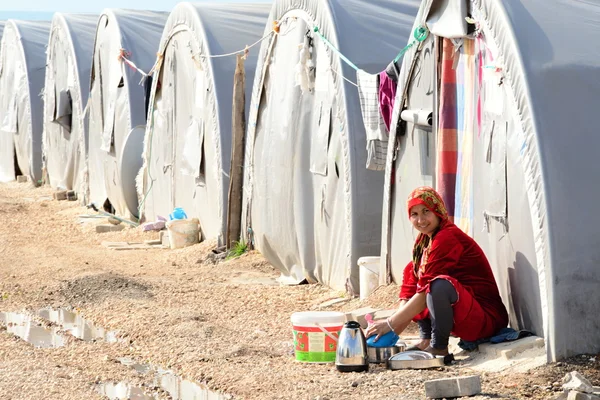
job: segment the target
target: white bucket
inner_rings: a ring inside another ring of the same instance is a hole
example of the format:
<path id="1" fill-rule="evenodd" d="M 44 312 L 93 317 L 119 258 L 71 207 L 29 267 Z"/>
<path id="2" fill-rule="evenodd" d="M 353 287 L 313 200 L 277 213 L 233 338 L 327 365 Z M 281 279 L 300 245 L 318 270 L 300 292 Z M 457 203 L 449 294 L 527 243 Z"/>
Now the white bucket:
<path id="1" fill-rule="evenodd" d="M 345 314 L 340 312 L 316 311 L 308 311 L 306 312 L 297 312 L 291 315 L 294 338 L 295 355 L 297 361 L 311 363 L 327 363 L 335 361 L 337 348 L 337 339 L 345 321 Z"/>
<path id="2" fill-rule="evenodd" d="M 364 300 L 378 288 L 379 284 L 379 279 L 380 257 L 362 257 L 358 259 L 359 273 L 359 280 L 360 300 Z"/>
<path id="3" fill-rule="evenodd" d="M 169 243 L 171 249 L 181 248 L 199 243 L 199 220 L 196 218 L 190 220 L 186 219 L 167 221 L 166 226 L 169 233 Z"/>

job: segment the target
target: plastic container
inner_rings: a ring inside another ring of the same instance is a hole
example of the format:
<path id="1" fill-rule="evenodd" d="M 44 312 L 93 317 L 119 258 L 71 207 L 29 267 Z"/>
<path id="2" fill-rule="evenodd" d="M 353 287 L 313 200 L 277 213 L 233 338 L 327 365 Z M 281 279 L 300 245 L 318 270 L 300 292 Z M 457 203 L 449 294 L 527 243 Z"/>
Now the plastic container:
<path id="1" fill-rule="evenodd" d="M 360 300 L 364 300 L 378 288 L 379 284 L 379 279 L 380 257 L 362 257 L 358 259 L 359 273 L 359 282 Z"/>
<path id="2" fill-rule="evenodd" d="M 306 312 L 299 312 L 292 314 L 291 319 L 293 329 L 295 352 L 295 357 L 297 361 L 309 363 L 326 363 L 335 362 L 337 346 L 337 339 L 345 321 L 345 314 L 340 312 L 312 311 Z"/>
<path id="3" fill-rule="evenodd" d="M 200 231 L 199 226 L 199 220 L 195 218 L 190 220 L 184 219 L 178 219 L 166 222 L 166 227 L 169 234 L 169 244 L 171 249 L 183 248 L 195 244 L 199 243 L 199 236 Z"/>
<path id="4" fill-rule="evenodd" d="M 174 208 L 173 212 L 170 214 L 169 215 L 169 220 L 178 220 L 187 219 L 187 216 L 183 208 L 177 207 L 178 208 Z"/>

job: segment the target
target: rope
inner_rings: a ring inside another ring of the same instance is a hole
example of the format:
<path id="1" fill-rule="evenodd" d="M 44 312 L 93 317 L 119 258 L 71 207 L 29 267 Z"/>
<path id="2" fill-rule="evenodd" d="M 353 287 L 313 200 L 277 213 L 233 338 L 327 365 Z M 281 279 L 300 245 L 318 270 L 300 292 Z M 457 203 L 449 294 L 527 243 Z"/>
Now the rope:
<path id="1" fill-rule="evenodd" d="M 358 84 L 357 84 L 344 76 L 343 75 L 332 68 L 329 68 L 329 70 L 333 72 L 340 77 L 349 83 L 356 87 L 358 87 Z"/>
<path id="2" fill-rule="evenodd" d="M 429 34 L 429 30 L 424 26 L 420 26 L 415 29 L 413 34 L 414 40 L 401 50 L 399 54 L 395 58 L 392 63 L 395 63 L 400 60 L 405 53 L 417 43 L 424 42 L 422 41 L 426 40 Z"/>
<path id="3" fill-rule="evenodd" d="M 313 30 L 323 41 L 326 44 L 346 62 L 346 63 L 357 71 L 360 69 L 353 63 L 336 48 L 326 37 L 319 32 L 319 29 L 316 25 Z"/>
<path id="4" fill-rule="evenodd" d="M 134 63 L 127 58 L 131 56 L 131 52 L 126 51 L 126 50 L 122 48 L 121 47 L 119 56 L 119 60 L 123 61 L 134 70 L 140 73 L 143 77 L 149 76 Z"/>
<path id="5" fill-rule="evenodd" d="M 219 58 L 232 56 L 237 55 L 243 52 L 245 56 L 247 56 L 249 49 L 250 49 L 259 44 L 263 41 L 270 37 L 274 34 L 278 33 L 274 30 L 272 30 L 272 31 L 251 45 L 250 46 L 246 46 L 245 49 L 225 54 L 215 55 L 203 55 L 201 54 L 197 55 L 198 57 L 209 58 Z"/>

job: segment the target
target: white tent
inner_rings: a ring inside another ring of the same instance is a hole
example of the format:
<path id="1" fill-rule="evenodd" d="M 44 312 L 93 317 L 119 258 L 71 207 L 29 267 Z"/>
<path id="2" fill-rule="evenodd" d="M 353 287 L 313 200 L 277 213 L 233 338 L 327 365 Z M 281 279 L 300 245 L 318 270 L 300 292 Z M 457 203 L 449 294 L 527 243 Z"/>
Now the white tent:
<path id="1" fill-rule="evenodd" d="M 431 33 L 423 49 L 443 49 L 441 60 L 426 57 L 425 50 L 415 56 L 416 45 L 404 59 L 398 92 L 401 96 L 414 58 L 420 66 L 420 77 L 426 77 L 426 85 L 417 86 L 412 77 L 406 110 L 433 112 L 433 127 L 416 124 L 408 111 L 405 136 L 397 136 L 400 150 L 388 152 L 384 199 L 381 281 L 385 283 L 392 279 L 400 283 L 402 270 L 410 259 L 414 234 L 407 218 L 406 199 L 411 190 L 423 184 L 431 184 L 444 193 L 459 226 L 474 237 L 489 258 L 513 327 L 528 329 L 545 338 L 548 360 L 554 360 L 578 353 L 596 353 L 600 351 L 600 326 L 595 309 L 600 302 L 597 233 L 598 217 L 592 205 L 600 201 L 600 190 L 595 183 L 597 169 L 593 165 L 599 145 L 595 118 L 599 97 L 600 6 L 586 1 L 557 0 L 549 4 L 535 0 L 423 1 L 415 26 L 427 25 Z M 443 167 L 452 153 L 448 133 L 454 125 L 457 135 L 452 142 L 456 147 L 455 176 Z M 450 76 L 457 75 L 455 84 L 437 75 L 438 66 Z M 394 113 L 396 120 L 403 115 L 397 107 Z M 469 15 L 473 23 L 467 26 L 465 18 Z M 439 89 L 434 83 L 443 82 Z"/>
<path id="2" fill-rule="evenodd" d="M 0 182 L 13 181 L 19 171 L 37 185 L 42 178 L 42 101 L 40 95 L 44 86 L 45 64 L 45 48 L 48 41 L 50 22 L 44 21 L 24 21 L 8 20 L 4 29 L 0 51 L 0 124 Z"/>
<path id="3" fill-rule="evenodd" d="M 151 117 L 146 130 L 144 168 L 141 172 L 139 186 L 145 218 L 152 221 L 159 215 L 165 217 L 176 207 L 184 208 L 188 218 L 199 217 L 203 237 L 224 242 L 229 184 L 229 173 L 231 156 L 233 84 L 236 56 L 218 57 L 222 55 L 238 52 L 261 38 L 270 7 L 264 4 L 204 4 L 180 3 L 172 11 L 165 27 L 159 50 L 162 63 L 154 75 L 149 113 Z M 245 62 L 247 103 L 249 104 L 259 47 L 251 49 Z"/>
<path id="4" fill-rule="evenodd" d="M 88 176 L 90 201 L 101 207 L 108 198 L 116 214 L 126 217 L 136 217 L 138 213 L 138 201 L 135 183 L 135 178 L 142 164 L 143 140 L 146 120 L 145 99 L 146 89 L 139 83 L 143 75 L 151 70 L 156 60 L 156 53 L 168 14 L 160 12 L 112 9 L 106 9 L 100 16 L 96 31 L 90 87 L 89 116 Z"/>
<path id="5" fill-rule="evenodd" d="M 347 0 L 279 0 L 274 2 L 265 32 L 269 33 L 275 21 L 280 24 L 279 33 L 263 43 L 256 73 L 246 142 L 243 221 L 242 229 L 248 240 L 252 240 L 260 252 L 282 272 L 282 282 L 296 283 L 306 279 L 311 282 L 321 282 L 339 290 L 347 289 L 352 295 L 358 293 L 358 257 L 379 254 L 383 173 L 366 169 L 366 141 L 357 88 L 342 78 L 356 82 L 356 72 L 314 32 L 315 27 L 348 59 L 362 69 L 374 74 L 384 70 L 402 48 L 399 44 L 408 38 L 418 6 L 418 2 Z M 300 57 L 299 46 L 310 50 L 311 63 Z M 313 89 L 304 92 L 296 83 L 296 75 L 306 78 L 303 85 Z"/>
<path id="6" fill-rule="evenodd" d="M 83 113 L 88 98 L 91 63 L 95 32 L 98 19 L 98 15 L 56 13 L 53 18 L 47 53 L 44 100 L 43 160 L 48 180 L 52 187 L 75 190 L 82 200 L 86 201 L 87 183 L 84 174 L 85 170 L 87 137 L 87 127 Z"/>

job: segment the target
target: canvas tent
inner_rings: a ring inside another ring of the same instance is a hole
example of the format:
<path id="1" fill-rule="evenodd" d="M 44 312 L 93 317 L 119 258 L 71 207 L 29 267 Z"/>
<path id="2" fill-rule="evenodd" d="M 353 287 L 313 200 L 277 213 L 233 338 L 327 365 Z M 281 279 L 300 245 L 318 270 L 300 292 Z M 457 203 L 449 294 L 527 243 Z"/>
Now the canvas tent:
<path id="1" fill-rule="evenodd" d="M 87 180 L 84 175 L 86 158 L 87 134 L 87 127 L 83 113 L 88 98 L 91 62 L 98 15 L 56 13 L 53 18 L 50 36 L 48 43 L 44 95 L 43 159 L 47 178 L 52 187 L 73 190 L 79 194 L 81 200 L 85 201 L 87 192 Z"/>
<path id="2" fill-rule="evenodd" d="M 321 282 L 337 289 L 358 293 L 358 257 L 379 254 L 383 173 L 365 169 L 366 141 L 357 88 L 350 83 L 356 81 L 356 72 L 314 32 L 314 27 L 346 57 L 363 70 L 374 74 L 384 70 L 398 53 L 409 34 L 419 4 L 410 1 L 314 0 L 297 1 L 279 0 L 274 2 L 265 32 L 272 30 L 275 20 L 279 25 L 279 34 L 264 42 L 261 49 L 254 85 L 246 143 L 243 222 L 242 230 L 247 240 L 253 241 L 260 252 L 282 272 L 282 282 L 296 283 L 306 279 L 311 282 Z M 301 86 L 295 85 L 299 74 Z"/>
<path id="3" fill-rule="evenodd" d="M 139 83 L 142 77 L 151 70 L 156 60 L 156 53 L 168 14 L 161 12 L 114 9 L 106 9 L 99 17 L 95 38 L 90 86 L 89 113 L 89 142 L 87 163 L 90 195 L 90 201 L 101 207 L 108 198 L 116 214 L 125 217 L 136 217 L 138 213 L 138 201 L 135 183 L 135 178 L 142 165 L 143 140 L 146 120 L 145 87 Z"/>
<path id="4" fill-rule="evenodd" d="M 407 120 L 404 136 L 398 136 L 400 151 L 388 151 L 384 199 L 381 278 L 383 284 L 392 279 L 400 283 L 402 270 L 410 258 L 414 234 L 407 219 L 406 198 L 411 190 L 422 184 L 433 184 L 443 193 L 458 225 L 474 237 L 488 256 L 513 326 L 528 329 L 545 338 L 548 360 L 554 360 L 580 353 L 597 353 L 600 349 L 600 323 L 595 316 L 600 297 L 598 289 L 600 249 L 596 242 L 597 213 L 590 206 L 600 201 L 600 189 L 594 184 L 597 169 L 593 167 L 598 143 L 595 119 L 600 92 L 598 55 L 600 32 L 600 6 L 584 1 L 557 0 L 549 8 L 547 3 L 534 0 L 423 1 L 415 26 L 427 25 L 431 34 L 423 49 L 431 48 L 439 57 L 426 58 L 425 50 L 415 57 L 416 45 L 403 60 L 401 85 L 408 80 L 410 66 L 415 58 L 427 83 L 418 87 L 416 77 L 411 78 L 407 110 L 432 110 L 434 122 L 432 127 L 424 127 Z M 453 171 L 448 166 L 449 156 L 455 158 Z M 394 113 L 396 121 L 403 116 L 398 107 Z M 564 26 L 578 26 L 574 31 Z M 467 26 L 465 18 L 473 18 Z"/>
<path id="5" fill-rule="evenodd" d="M 199 218 L 203 237 L 224 242 L 229 184 L 229 174 L 231 154 L 233 85 L 236 62 L 235 54 L 225 57 L 214 57 L 239 51 L 261 39 L 270 7 L 264 4 L 204 4 L 180 3 L 173 10 L 166 24 L 159 49 L 162 64 L 154 74 L 149 112 L 151 120 L 147 125 L 143 168 L 138 186 L 143 203 L 143 212 L 146 220 L 154 220 L 159 216 L 167 217 L 174 207 L 182 207 L 189 218 Z M 249 104 L 259 47 L 251 49 L 245 61 L 247 104 Z"/>
<path id="6" fill-rule="evenodd" d="M 4 29 L 0 51 L 0 130 L 0 183 L 15 180 L 17 171 L 28 177 L 34 184 L 38 184 L 42 177 L 42 100 L 40 96 L 44 84 L 45 66 L 45 48 L 48 41 L 50 22 L 44 21 L 26 21 L 8 20 Z"/>

